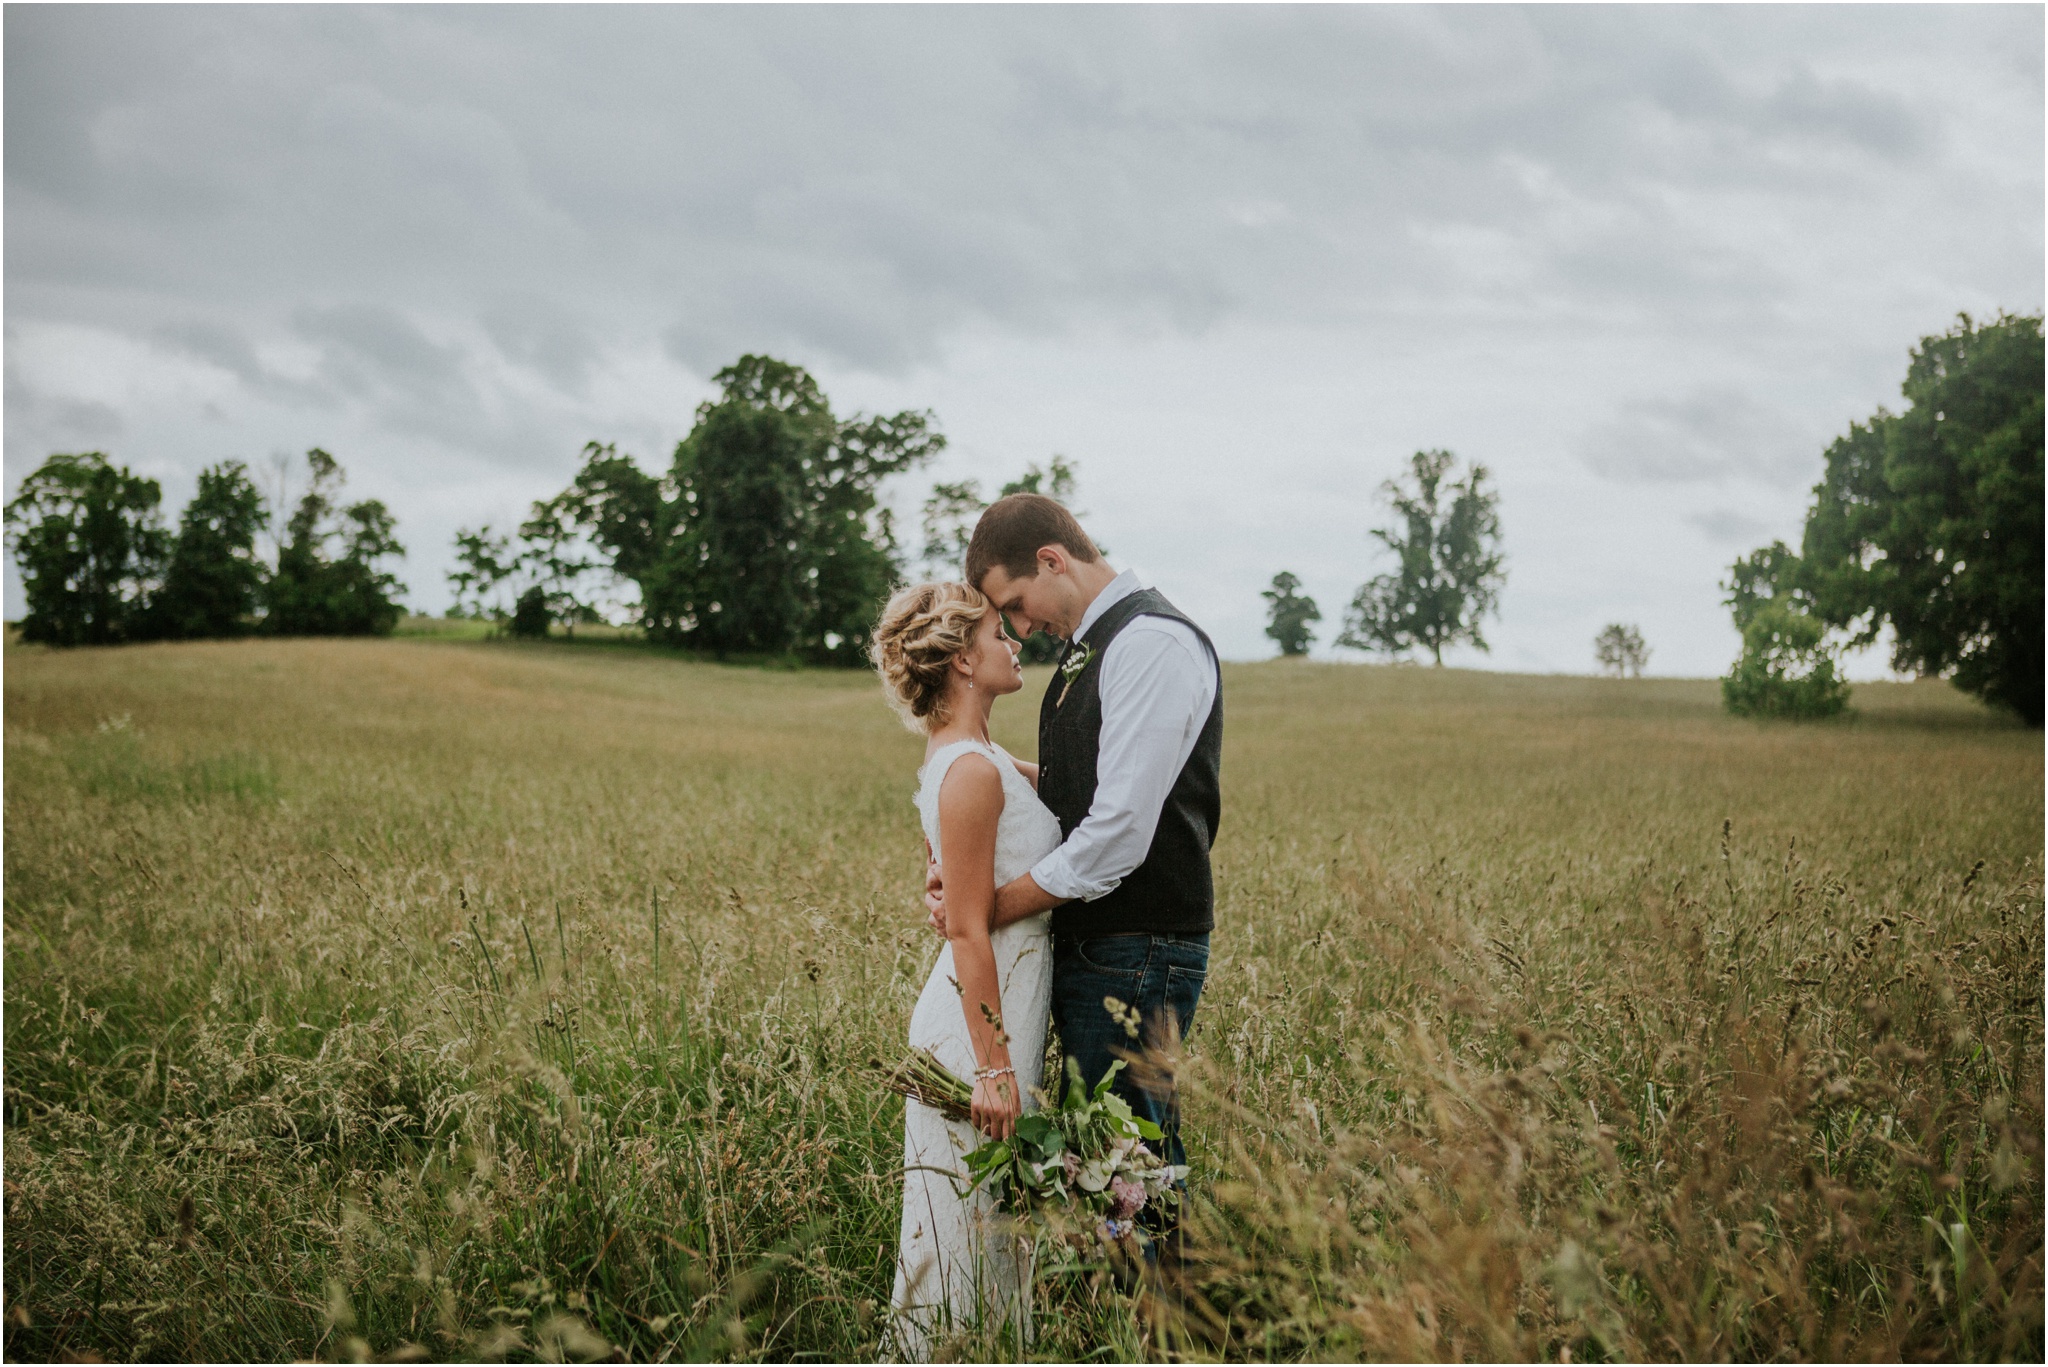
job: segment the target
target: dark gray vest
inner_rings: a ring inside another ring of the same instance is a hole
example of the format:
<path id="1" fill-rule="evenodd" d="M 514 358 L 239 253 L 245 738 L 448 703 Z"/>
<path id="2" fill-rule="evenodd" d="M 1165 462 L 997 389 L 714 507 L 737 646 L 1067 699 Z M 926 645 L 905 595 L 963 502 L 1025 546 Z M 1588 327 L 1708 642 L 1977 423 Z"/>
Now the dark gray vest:
<path id="1" fill-rule="evenodd" d="M 1051 928 L 1058 937 L 1081 938 L 1124 933 L 1203 933 L 1212 929 L 1214 899 L 1210 852 L 1220 820 L 1219 774 L 1222 743 L 1222 688 L 1219 674 L 1215 699 L 1193 750 L 1165 800 L 1152 843 L 1144 861 L 1110 893 L 1093 901 L 1068 903 L 1054 910 Z M 1039 732 L 1040 797 L 1058 819 L 1064 836 L 1070 836 L 1086 816 L 1095 798 L 1102 711 L 1099 684 L 1101 662 L 1110 644 L 1131 621 L 1142 615 L 1162 616 L 1186 624 L 1208 646 L 1208 637 L 1158 592 L 1140 590 L 1111 606 L 1063 656 L 1063 664 L 1079 655 L 1083 643 L 1090 649 L 1086 664 L 1071 679 L 1057 670 L 1042 702 Z"/>

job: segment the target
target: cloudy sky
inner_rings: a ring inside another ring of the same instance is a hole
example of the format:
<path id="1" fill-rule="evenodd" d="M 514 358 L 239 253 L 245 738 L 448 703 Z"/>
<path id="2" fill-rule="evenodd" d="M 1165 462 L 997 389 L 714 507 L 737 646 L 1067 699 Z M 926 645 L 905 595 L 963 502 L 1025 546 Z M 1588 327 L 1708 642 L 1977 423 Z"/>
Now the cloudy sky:
<path id="1" fill-rule="evenodd" d="M 663 465 L 720 365 L 760 350 L 809 366 L 841 412 L 933 409 L 952 447 L 890 494 L 911 518 L 932 478 L 1001 481 L 1057 452 L 1078 464 L 1091 527 L 1244 659 L 1267 655 L 1259 591 L 1278 569 L 1294 570 L 1324 607 L 1327 644 L 1356 585 L 1375 572 L 1376 487 L 1420 447 L 1447 447 L 1495 472 L 1510 574 L 1488 656 L 1461 649 L 1457 662 L 1524 671 L 1589 671 L 1592 636 L 1609 620 L 1640 623 L 1659 674 L 1717 675 L 1737 650 L 1714 581 L 1738 553 L 1797 531 L 1828 440 L 1896 395 L 1910 346 L 1961 312 L 2039 311 L 2043 295 L 2043 11 L 2038 7 L 145 7 L 11 5 L 5 8 L 5 463 L 8 492 L 51 451 L 97 449 L 162 480 L 173 516 L 203 465 L 328 449 L 399 516 L 413 607 L 439 611 L 456 527 L 508 521 L 566 483 L 590 438 Z"/>

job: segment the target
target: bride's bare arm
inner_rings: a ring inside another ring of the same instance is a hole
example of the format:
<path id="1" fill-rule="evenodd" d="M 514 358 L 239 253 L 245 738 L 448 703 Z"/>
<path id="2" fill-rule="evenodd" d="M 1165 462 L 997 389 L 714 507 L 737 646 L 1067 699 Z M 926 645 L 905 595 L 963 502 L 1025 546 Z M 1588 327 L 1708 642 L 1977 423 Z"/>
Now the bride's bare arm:
<path id="1" fill-rule="evenodd" d="M 1038 763 L 1018 760 L 1013 757 L 1012 762 L 1014 766 L 1030 784 L 1035 791 L 1038 787 L 1040 769 Z"/>
<path id="2" fill-rule="evenodd" d="M 995 891 L 990 925 L 992 929 L 999 929 L 1063 905 L 1069 900 L 1046 893 L 1028 872 Z M 942 936 L 948 935 L 946 890 L 943 872 L 926 842 L 927 859 L 925 903 L 931 927 Z"/>
<path id="3" fill-rule="evenodd" d="M 991 761 L 970 753 L 953 762 L 941 785 L 938 804 L 940 847 L 944 850 L 947 937 L 951 943 L 963 1010 L 979 1072 L 996 1071 L 998 1076 L 977 1078 L 973 1093 L 972 1122 L 979 1131 L 999 1139 L 1008 1138 L 1021 1111 L 1021 1097 L 1002 1024 L 1000 987 L 990 935 L 995 902 L 994 863 L 998 825 L 1004 803 L 1000 777 Z"/>

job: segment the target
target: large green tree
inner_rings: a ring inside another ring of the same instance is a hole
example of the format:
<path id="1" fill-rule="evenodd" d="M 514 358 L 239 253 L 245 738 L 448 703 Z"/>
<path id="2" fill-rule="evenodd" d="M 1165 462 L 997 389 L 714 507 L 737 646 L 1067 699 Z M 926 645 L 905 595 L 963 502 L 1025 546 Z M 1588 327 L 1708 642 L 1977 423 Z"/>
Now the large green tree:
<path id="1" fill-rule="evenodd" d="M 266 630 L 279 635 L 388 635 L 403 612 L 397 600 L 405 589 L 379 562 L 405 553 L 395 537 L 395 520 L 381 500 L 367 500 L 341 507 L 335 498 L 346 476 L 329 453 L 316 447 L 307 453 L 312 483 L 288 521 L 276 569 L 266 589 Z"/>
<path id="2" fill-rule="evenodd" d="M 1396 655 L 1417 647 L 1428 650 L 1439 667 L 1443 649 L 1461 640 L 1488 651 L 1481 629 L 1481 618 L 1495 611 L 1505 575 L 1499 544 L 1498 494 L 1488 486 L 1489 470 L 1475 463 L 1463 478 L 1450 478 L 1457 460 L 1448 450 L 1415 452 L 1406 481 L 1388 480 L 1380 491 L 1399 518 L 1395 525 L 1372 532 L 1397 558 L 1396 568 L 1367 582 L 1352 599 L 1338 645 Z"/>
<path id="3" fill-rule="evenodd" d="M 4 512 L 7 542 L 21 570 L 27 611 L 19 627 L 25 640 L 55 645 L 110 644 L 143 635 L 147 600 L 162 575 L 169 539 L 161 523 L 159 483 L 110 463 L 104 453 L 55 454 L 29 475 Z"/>
<path id="4" fill-rule="evenodd" d="M 795 654 L 857 664 L 875 613 L 899 574 L 893 529 L 875 494 L 881 480 L 924 462 L 945 445 L 927 412 L 839 420 L 811 375 L 798 366 L 751 354 L 715 376 L 721 396 L 702 405 L 666 476 L 649 476 L 611 446 L 589 445 L 575 481 L 551 506 L 610 557 L 612 571 L 640 587 L 642 623 L 654 639 L 726 653 Z"/>
<path id="5" fill-rule="evenodd" d="M 1804 532 L 1801 581 L 1821 621 L 1850 632 L 1852 644 L 1867 644 L 1891 627 L 1894 669 L 1952 676 L 1957 685 L 2040 726 L 2043 716 L 2043 338 L 2041 317 L 2003 315 L 1981 326 L 1964 314 L 1946 333 L 1924 338 L 1912 354 L 1902 392 L 1908 407 L 1900 414 L 1881 411 L 1832 443 Z"/>
<path id="6" fill-rule="evenodd" d="M 148 634 L 170 638 L 216 638 L 242 635 L 257 610 L 266 570 L 256 551 L 256 536 L 268 523 L 268 511 L 244 464 L 229 460 L 201 472 L 194 497 L 184 509 L 160 590 L 150 600 L 146 616 Z"/>

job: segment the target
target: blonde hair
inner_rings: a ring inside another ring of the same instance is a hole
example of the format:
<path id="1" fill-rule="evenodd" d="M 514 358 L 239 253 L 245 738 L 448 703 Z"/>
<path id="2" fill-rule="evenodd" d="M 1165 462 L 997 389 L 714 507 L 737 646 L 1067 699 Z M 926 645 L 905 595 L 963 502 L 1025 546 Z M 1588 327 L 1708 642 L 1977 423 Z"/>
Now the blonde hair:
<path id="1" fill-rule="evenodd" d="M 895 592 L 884 609 L 872 636 L 871 655 L 890 703 L 911 730 L 924 733 L 944 723 L 947 680 L 953 659 L 970 647 L 982 620 L 992 603 L 971 584 L 943 581 L 914 585 Z"/>

